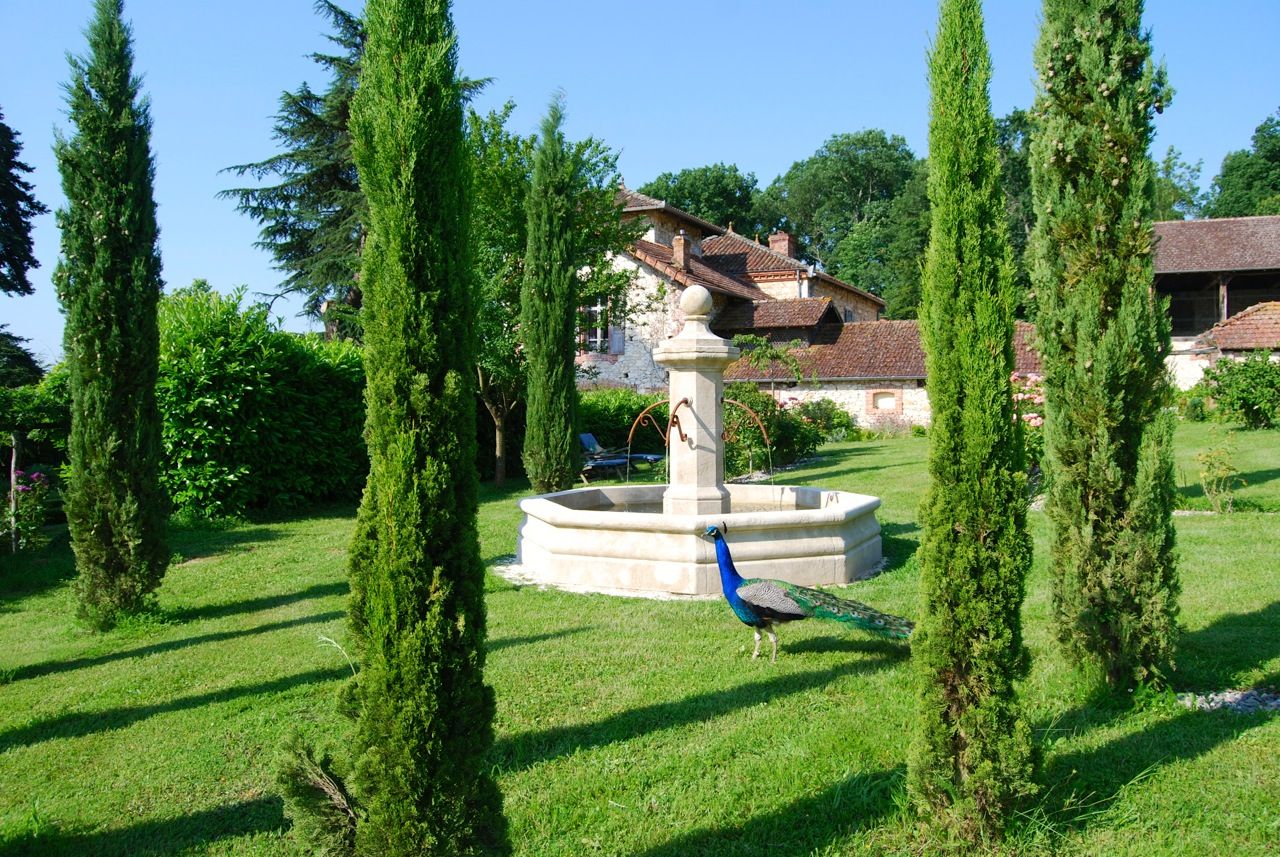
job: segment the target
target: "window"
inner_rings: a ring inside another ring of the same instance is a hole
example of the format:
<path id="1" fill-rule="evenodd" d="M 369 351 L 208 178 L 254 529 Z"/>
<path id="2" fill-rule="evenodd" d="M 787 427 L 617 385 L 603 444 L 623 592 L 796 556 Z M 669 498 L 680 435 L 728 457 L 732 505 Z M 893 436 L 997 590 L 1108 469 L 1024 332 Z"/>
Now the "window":
<path id="1" fill-rule="evenodd" d="M 896 397 L 893 392 L 885 391 L 881 391 L 873 394 L 872 401 L 872 405 L 875 410 L 896 410 Z"/>
<path id="2" fill-rule="evenodd" d="M 855 321 L 854 311 L 850 308 L 845 307 L 843 311 L 843 320 L 847 323 Z"/>
<path id="3" fill-rule="evenodd" d="M 609 324 L 609 309 L 602 300 L 597 300 L 594 305 L 583 309 L 580 314 L 579 345 L 583 351 L 597 353 L 622 354 L 624 349 L 624 336 L 622 328 Z"/>

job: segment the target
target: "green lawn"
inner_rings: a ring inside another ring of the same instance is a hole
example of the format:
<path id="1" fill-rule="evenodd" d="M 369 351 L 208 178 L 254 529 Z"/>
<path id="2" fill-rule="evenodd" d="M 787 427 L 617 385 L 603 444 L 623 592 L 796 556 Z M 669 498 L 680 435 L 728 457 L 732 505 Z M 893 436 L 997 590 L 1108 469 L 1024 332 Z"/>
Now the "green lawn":
<path id="1" fill-rule="evenodd" d="M 489 585 L 490 677 L 498 696 L 497 742 L 492 754 L 518 855 L 769 855 L 917 853 L 930 847 L 903 808 L 902 784 L 913 712 L 907 648 L 844 633 L 815 622 L 784 628 L 778 664 L 749 660 L 751 635 L 719 601 L 648 601 L 516 588 L 493 576 Z M 335 509 L 296 519 L 173 532 L 174 563 L 160 592 L 159 613 L 102 636 L 75 627 L 69 582 L 73 569 L 64 534 L 42 553 L 11 559 L 0 577 L 0 854 L 289 854 L 293 850 L 272 780 L 273 756 L 283 733 L 296 727 L 319 739 L 339 733 L 333 694 L 350 665 L 323 637 L 343 641 L 344 563 L 353 510 Z M 1025 609 L 1026 633 L 1035 663 L 1023 695 L 1045 751 L 1043 796 L 1019 819 L 1010 850 L 1028 854 L 1264 854 L 1280 843 L 1280 716 L 1188 711 L 1159 698 L 1136 708 L 1084 699 L 1050 639 L 1044 515 L 1031 514 L 1038 554 Z M 1202 690 L 1280 684 L 1280 570 L 1272 543 L 1280 533 L 1280 515 L 1250 512 L 1177 517 L 1184 594 L 1177 688 Z M 925 439 L 906 438 L 829 446 L 818 460 L 785 479 L 879 494 L 889 569 L 876 579 L 851 586 L 848 594 L 895 613 L 917 614 L 916 507 L 925 483 Z M 1251 508 L 1280 510 L 1280 433 L 1239 433 L 1235 440 Z M 521 488 L 485 494 L 481 520 L 483 553 L 488 562 L 514 552 Z M 1211 441 L 1207 425 L 1179 427 L 1180 483 L 1195 484 L 1195 451 Z M 1187 489 L 1186 506 L 1204 500 Z"/>

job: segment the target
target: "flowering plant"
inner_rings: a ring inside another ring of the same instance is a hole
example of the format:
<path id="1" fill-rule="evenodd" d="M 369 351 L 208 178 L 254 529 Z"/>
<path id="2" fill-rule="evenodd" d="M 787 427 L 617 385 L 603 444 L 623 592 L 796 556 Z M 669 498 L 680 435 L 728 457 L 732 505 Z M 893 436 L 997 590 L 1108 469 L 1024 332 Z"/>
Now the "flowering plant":
<path id="1" fill-rule="evenodd" d="M 1030 372 L 1025 373 L 1016 371 L 1011 374 L 1010 379 L 1013 386 L 1013 397 L 1016 418 L 1022 420 L 1024 437 L 1024 450 L 1028 468 L 1039 466 L 1044 450 L 1044 395 L 1041 375 Z"/>
<path id="2" fill-rule="evenodd" d="M 47 498 L 51 487 L 49 479 L 43 472 L 15 470 L 13 474 L 12 486 L 0 525 L 0 550 L 18 550 L 29 549 L 42 544 L 41 531 L 46 519 Z"/>

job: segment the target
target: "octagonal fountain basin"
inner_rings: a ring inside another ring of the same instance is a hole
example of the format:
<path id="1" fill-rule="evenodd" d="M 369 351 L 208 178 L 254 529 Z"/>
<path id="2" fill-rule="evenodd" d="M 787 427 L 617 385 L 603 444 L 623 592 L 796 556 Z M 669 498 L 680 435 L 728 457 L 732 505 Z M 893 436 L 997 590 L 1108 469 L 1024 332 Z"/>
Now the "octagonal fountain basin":
<path id="1" fill-rule="evenodd" d="M 872 576 L 882 561 L 880 528 L 874 512 L 881 505 L 878 497 L 810 487 L 751 484 L 728 485 L 730 509 L 727 513 L 708 515 L 663 515 L 661 502 L 667 485 L 593 486 L 523 499 L 517 560 L 523 580 L 575 590 L 641 595 L 661 594 L 708 595 L 721 593 L 714 545 L 702 536 L 708 525 L 725 526 L 737 569 L 745 577 L 771 577 L 803 585 L 842 584 Z"/>

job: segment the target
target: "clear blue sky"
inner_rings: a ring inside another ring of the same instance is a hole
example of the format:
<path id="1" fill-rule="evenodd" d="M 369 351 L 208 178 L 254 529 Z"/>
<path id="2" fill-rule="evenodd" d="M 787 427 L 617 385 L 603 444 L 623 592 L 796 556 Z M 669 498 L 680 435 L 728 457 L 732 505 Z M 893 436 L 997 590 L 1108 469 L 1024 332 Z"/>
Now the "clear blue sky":
<path id="1" fill-rule="evenodd" d="M 484 111 L 515 99 L 515 129 L 531 133 L 555 88 L 565 89 L 571 136 L 596 135 L 621 152 L 620 167 L 630 186 L 641 185 L 661 172 L 723 161 L 755 173 L 763 186 L 834 133 L 877 127 L 903 135 L 918 154 L 925 154 L 927 131 L 926 52 L 937 15 L 935 0 L 772 0 L 710 0 L 700 3 L 639 4 L 614 0 L 460 0 L 454 5 L 464 74 L 495 79 L 476 105 Z M 306 80 L 321 89 L 326 82 L 306 54 L 325 49 L 327 28 L 308 0 L 126 0 L 126 16 L 134 26 L 136 65 L 152 104 L 164 278 L 171 289 L 203 276 L 223 291 L 242 283 L 252 292 L 271 292 L 281 278 L 267 254 L 252 247 L 259 227 L 214 194 L 236 182 L 219 169 L 272 155 L 271 123 L 280 93 Z M 1174 144 L 1191 163 L 1203 159 L 1206 186 L 1229 150 L 1247 147 L 1254 128 L 1280 105 L 1279 1 L 1275 0 L 1150 0 L 1147 15 L 1157 56 L 1164 56 L 1177 95 L 1158 121 L 1157 155 Z M 52 147 L 54 127 L 68 130 L 61 84 L 68 78 L 66 52 L 82 53 L 92 0 L 0 0 L 0 105 L 7 123 L 20 133 L 38 197 L 52 209 L 63 203 Z M 1040 15 L 1036 0 L 988 0 L 985 5 L 994 66 L 993 105 L 998 115 L 1030 104 L 1034 94 L 1032 52 Z M 35 296 L 0 298 L 0 318 L 48 363 L 60 356 L 62 319 L 49 281 L 59 249 L 52 213 L 36 223 Z M 306 329 L 292 304 L 276 304 L 291 329 Z"/>

